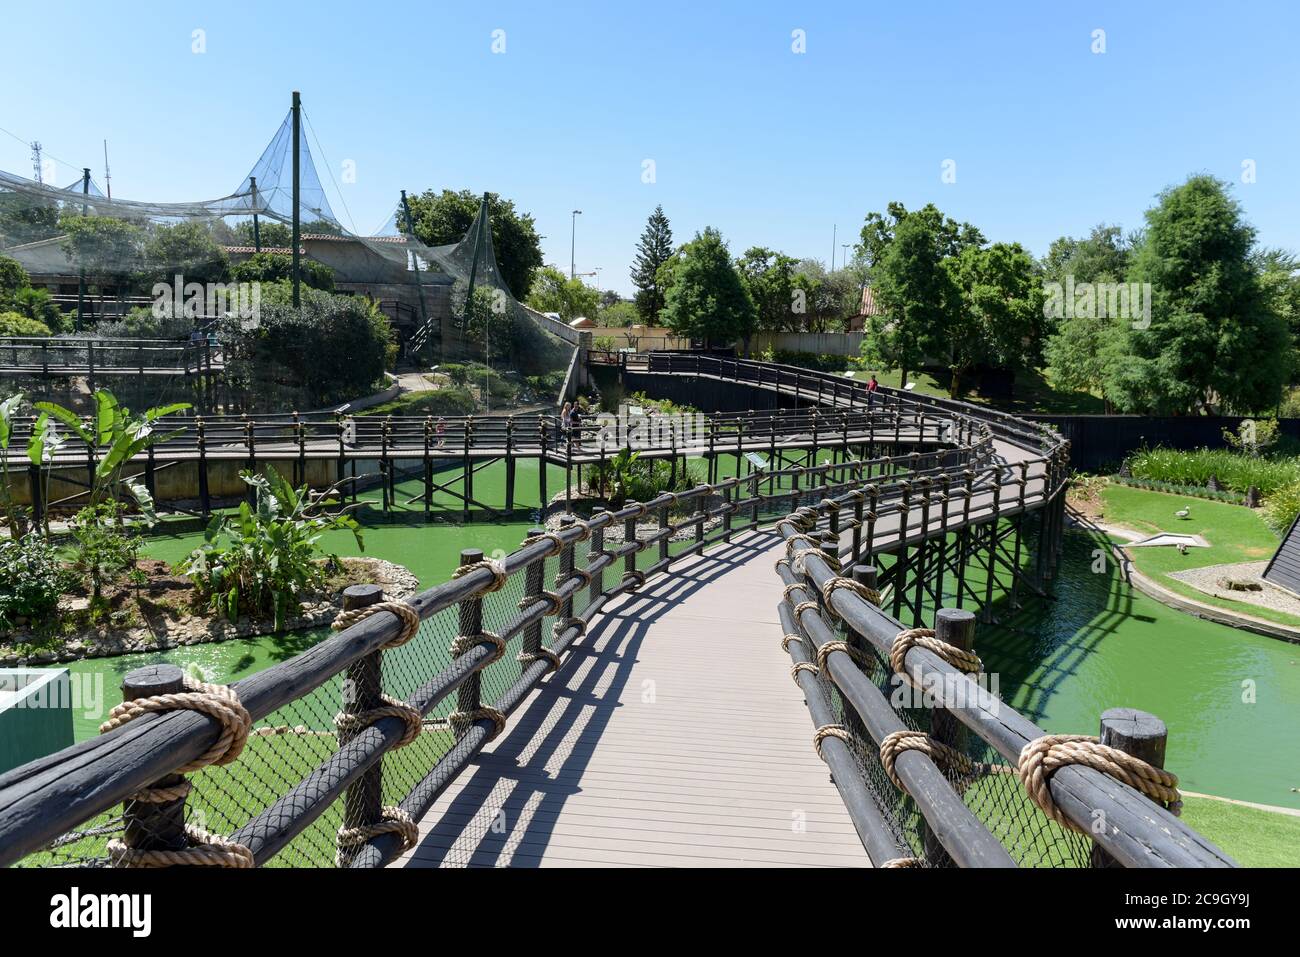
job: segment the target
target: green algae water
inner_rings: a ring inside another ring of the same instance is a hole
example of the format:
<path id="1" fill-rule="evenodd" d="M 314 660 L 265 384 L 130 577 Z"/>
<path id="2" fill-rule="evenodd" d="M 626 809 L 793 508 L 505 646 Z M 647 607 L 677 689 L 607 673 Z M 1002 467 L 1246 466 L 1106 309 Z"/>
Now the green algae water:
<path id="1" fill-rule="evenodd" d="M 1094 572 L 1097 542 L 1087 535 L 1067 534 L 1053 600 L 1029 599 L 1017 611 L 1005 597 L 994 605 L 998 624 L 980 624 L 976 644 L 1005 701 L 1051 732 L 1096 733 L 1100 712 L 1115 706 L 1136 707 L 1158 715 L 1170 726 L 1167 766 L 1178 773 L 1186 790 L 1300 809 L 1300 738 L 1295 733 L 1300 707 L 1300 647 L 1207 622 L 1163 606 L 1127 586 L 1109 559 L 1103 572 Z M 127 671 L 148 663 L 198 664 L 211 681 L 231 682 L 294 656 L 330 634 L 323 628 L 284 635 L 258 637 L 64 665 L 77 675 L 102 676 L 103 702 L 93 715 L 74 715 L 77 741 L 95 735 L 103 714 L 120 700 L 120 680 Z M 359 552 L 349 533 L 331 533 L 323 544 L 341 555 L 370 554 L 406 565 L 426 588 L 447 579 L 458 565 L 461 548 L 509 551 L 519 546 L 532 522 L 462 525 L 420 522 L 366 527 L 364 552 Z M 150 539 L 145 550 L 149 556 L 176 562 L 200 541 L 198 533 Z"/>

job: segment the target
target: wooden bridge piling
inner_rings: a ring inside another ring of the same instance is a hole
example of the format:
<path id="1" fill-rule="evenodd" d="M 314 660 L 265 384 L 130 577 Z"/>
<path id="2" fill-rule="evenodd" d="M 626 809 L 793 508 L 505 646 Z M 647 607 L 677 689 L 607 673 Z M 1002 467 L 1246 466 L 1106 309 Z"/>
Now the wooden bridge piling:
<path id="1" fill-rule="evenodd" d="M 189 844 L 186 829 L 186 796 L 182 796 L 160 801 L 150 801 L 128 798 L 123 805 L 124 829 L 122 839 L 127 848 L 137 851 L 182 850 Z M 123 701 L 131 701 L 156 695 L 179 694 L 185 691 L 184 673 L 180 667 L 170 664 L 154 664 L 130 671 L 122 678 Z M 160 789 L 181 787 L 185 782 L 184 774 L 172 772 L 155 781 L 148 787 Z"/>
<path id="2" fill-rule="evenodd" d="M 345 715 L 359 715 L 383 706 L 383 684 L 382 649 L 375 649 L 348 666 L 341 687 L 341 713 Z M 380 822 L 382 814 L 382 762 L 376 762 L 360 775 L 343 793 L 343 828 L 362 828 Z M 349 586 L 343 590 L 343 610 L 350 611 L 374 605 L 384 600 L 383 589 L 378 585 L 363 584 Z M 336 729 L 338 748 L 341 752 L 361 732 L 344 723 Z M 339 846 L 339 866 L 347 866 L 355 852 L 351 848 Z"/>

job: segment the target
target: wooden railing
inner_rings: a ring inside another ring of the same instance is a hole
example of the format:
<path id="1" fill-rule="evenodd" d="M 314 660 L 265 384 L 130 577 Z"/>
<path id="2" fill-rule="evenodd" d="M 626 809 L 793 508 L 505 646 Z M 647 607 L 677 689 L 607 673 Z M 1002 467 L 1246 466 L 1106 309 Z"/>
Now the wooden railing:
<path id="1" fill-rule="evenodd" d="M 844 561 L 865 569 L 874 556 L 920 538 L 949 535 L 947 504 L 943 521 L 911 527 L 909 516 L 936 501 L 965 503 L 950 513 L 963 528 L 1037 511 L 1055 548 L 1067 466 L 1066 445 L 1046 430 L 909 397 L 891 396 L 883 415 L 945 420 L 944 440 L 926 451 L 740 475 L 595 514 L 585 522 L 566 516 L 552 533 L 540 528 L 495 566 L 474 549 L 461 552 L 462 573 L 408 600 L 421 623 L 414 641 L 400 652 L 417 669 L 399 706 L 429 720 L 454 694 L 456 711 L 443 724 L 454 739 L 385 811 L 387 761 L 408 735 L 409 723 L 395 713 L 381 716 L 359 731 L 339 734 L 337 747 L 271 801 L 247 799 L 246 818 L 226 836 L 263 865 L 341 805 L 345 828 L 364 828 L 382 820 L 420 819 L 611 602 L 689 557 L 781 514 L 780 533 L 795 546 L 781 578 L 790 588 L 780 614 L 787 630 L 810 641 L 789 643 L 795 663 L 807 663 L 835 635 L 817 608 L 795 606 L 817 601 Z M 110 732 L 0 775 L 0 865 L 67 845 L 70 832 L 93 842 L 112 831 L 135 852 L 159 849 L 158 821 L 184 820 L 184 787 L 159 804 L 129 800 L 209 752 L 223 729 L 203 712 L 148 713 Z M 335 679 L 347 677 L 336 707 L 353 714 L 373 708 L 388 688 L 387 646 L 405 630 L 395 613 L 381 610 L 303 652 L 231 686 L 271 750 L 258 760 L 275 762 L 275 741 L 292 741 L 296 732 L 267 725 L 279 710 L 308 697 L 337 694 Z M 1096 843 L 1120 864 L 1213 866 L 1231 862 L 1204 839 L 1125 785 L 1085 769 L 1070 769 L 1054 777 L 1051 791 L 1072 821 L 1087 824 L 1101 811 L 1108 823 Z M 1007 865 L 1008 854 L 975 825 L 956 797 L 909 752 L 897 769 L 940 845 L 959 864 Z M 1041 731 L 999 701 L 980 701 L 977 687 L 970 705 L 944 696 L 942 707 L 1010 760 Z M 878 808 L 853 784 L 842 740 L 826 740 L 826 755 L 868 852 L 878 862 L 898 852 L 884 837 Z M 839 589 L 824 599 L 857 636 L 887 657 L 901 621 L 853 594 Z M 825 663 L 841 694 L 877 734 L 891 729 L 876 688 L 852 673 L 856 662 L 841 651 L 830 651 Z M 390 830 L 340 849 L 340 863 L 356 868 L 382 866 L 402 852 L 403 837 Z M 782 385 L 807 394 L 814 380 L 748 364 L 711 367 L 763 385 L 778 375 Z M 912 649 L 906 663 L 943 681 L 968 681 L 925 649 Z M 823 401 L 865 405 L 861 384 L 818 382 Z M 1032 453 L 1012 466 L 996 455 L 994 435 Z M 824 524 L 828 552 L 808 547 L 802 536 Z M 489 701 L 483 699 L 488 669 L 508 683 Z M 88 826 L 126 800 L 119 825 Z M 358 606 L 382 597 L 364 587 L 351 601 Z M 621 525 L 624 542 L 606 547 L 605 534 Z M 855 523 L 849 543 L 840 543 L 850 509 Z M 547 562 L 557 569 L 553 591 L 545 589 Z M 882 534 L 882 519 L 895 516 L 893 536 Z M 541 627 L 547 616 L 556 619 L 548 642 Z M 150 677 L 127 677 L 127 685 L 145 688 Z M 577 561 L 582 542 L 590 542 L 584 565 Z M 213 768 L 195 773 L 197 791 Z M 819 727 L 835 716 L 813 714 Z M 1004 487 L 1016 494 L 1000 505 Z M 448 658 L 441 639 L 453 638 Z M 654 531 L 641 527 L 653 515 Z"/>

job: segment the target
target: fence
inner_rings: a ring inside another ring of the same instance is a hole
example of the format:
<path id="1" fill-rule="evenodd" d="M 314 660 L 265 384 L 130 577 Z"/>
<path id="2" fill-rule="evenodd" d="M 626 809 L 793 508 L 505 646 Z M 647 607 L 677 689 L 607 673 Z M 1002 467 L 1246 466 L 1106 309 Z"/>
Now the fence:
<path id="1" fill-rule="evenodd" d="M 1121 779 L 1029 747 L 1046 741 L 1041 731 L 975 685 L 948 649 L 969 644 L 969 618 L 942 611 L 933 637 L 907 628 L 880 608 L 871 561 L 889 552 L 902 569 L 934 567 L 930 542 L 982 527 L 993 534 L 967 536 L 958 563 L 988 550 L 1001 525 L 1033 512 L 1041 526 L 1038 568 L 1045 577 L 1061 529 L 1066 444 L 1049 431 L 961 407 L 891 395 L 897 415 L 957 421 L 944 443 L 926 451 L 739 475 L 578 520 L 567 516 L 553 532 L 535 528 L 521 547 L 498 561 L 467 549 L 455 577 L 403 603 L 386 603 L 374 587 L 350 588 L 340 632 L 305 652 L 226 688 L 189 683 L 177 669 L 159 665 L 127 675 L 126 696 L 99 737 L 0 775 L 0 864 L 155 866 L 197 864 L 243 867 L 279 863 L 375 867 L 388 863 L 416 840 L 415 825 L 532 690 L 557 667 L 609 603 L 691 556 L 775 517 L 788 554 L 778 566 L 785 589 L 781 614 L 795 671 L 814 717 L 816 745 L 829 764 L 869 856 L 877 864 L 1009 866 L 1013 863 L 1222 866 L 1231 860 Z M 938 705 L 900 715 L 883 695 L 886 663 L 938 686 Z M 694 374 L 724 374 L 810 393 L 815 374 L 731 361 L 695 367 Z M 823 382 L 816 391 L 854 407 L 867 401 Z M 1002 762 L 1016 762 L 1035 797 L 1015 788 Z M 623 543 L 606 547 L 605 532 L 622 524 Z M 1026 454 L 1009 464 L 1000 451 L 1013 444 Z M 1025 752 L 1049 758 L 1026 772 Z M 844 558 L 854 563 L 853 579 L 840 576 Z M 589 541 L 584 567 L 578 568 L 578 546 Z M 1096 851 L 1071 829 L 1085 826 Z M 907 560 L 914 546 L 930 559 Z M 910 582 L 895 573 L 894 591 Z"/>

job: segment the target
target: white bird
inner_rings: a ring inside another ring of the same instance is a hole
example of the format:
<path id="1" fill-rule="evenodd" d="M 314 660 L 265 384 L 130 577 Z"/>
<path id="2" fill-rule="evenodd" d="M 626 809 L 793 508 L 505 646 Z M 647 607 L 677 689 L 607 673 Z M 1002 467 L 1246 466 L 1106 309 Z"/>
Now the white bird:
<path id="1" fill-rule="evenodd" d="M 1183 508 L 1175 513 L 1178 518 L 1184 520 L 1189 519 L 1190 515 L 1190 508 Z"/>

